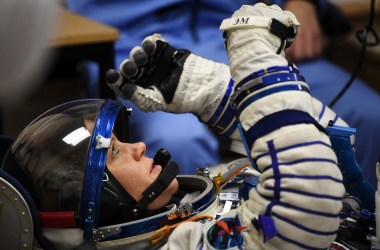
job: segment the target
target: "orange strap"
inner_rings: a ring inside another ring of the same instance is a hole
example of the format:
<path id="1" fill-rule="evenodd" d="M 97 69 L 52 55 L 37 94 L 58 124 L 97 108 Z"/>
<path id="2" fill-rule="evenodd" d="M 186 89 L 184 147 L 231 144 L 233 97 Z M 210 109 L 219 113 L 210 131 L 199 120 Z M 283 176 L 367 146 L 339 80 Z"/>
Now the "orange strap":
<path id="1" fill-rule="evenodd" d="M 158 243 L 165 237 L 170 234 L 171 230 L 176 228 L 177 227 L 181 224 L 187 222 L 202 220 L 209 219 L 213 219 L 213 217 L 211 216 L 204 215 L 202 216 L 196 216 L 189 219 L 169 226 L 167 225 L 155 231 L 149 238 L 149 243 L 152 245 L 154 245 Z"/>
<path id="2" fill-rule="evenodd" d="M 233 234 L 233 228 L 229 228 L 226 221 L 220 220 L 221 221 L 217 221 L 216 224 L 222 228 L 223 228 L 223 230 L 227 233 L 231 235 Z M 244 230 L 248 228 L 245 226 L 237 226 L 235 227 L 238 233 L 239 232 Z"/>
<path id="3" fill-rule="evenodd" d="M 249 163 L 245 165 L 236 170 L 223 180 L 220 182 L 220 186 L 221 185 L 233 178 L 234 176 L 238 174 L 244 169 L 247 167 L 251 166 L 251 163 Z"/>

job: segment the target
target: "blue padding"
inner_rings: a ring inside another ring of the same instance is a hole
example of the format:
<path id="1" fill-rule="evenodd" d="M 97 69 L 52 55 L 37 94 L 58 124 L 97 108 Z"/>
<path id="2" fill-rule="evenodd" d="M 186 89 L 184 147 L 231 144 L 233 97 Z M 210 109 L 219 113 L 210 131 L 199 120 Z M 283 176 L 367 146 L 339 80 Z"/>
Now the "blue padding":
<path id="1" fill-rule="evenodd" d="M 285 126 L 300 124 L 304 123 L 309 124 L 313 124 L 322 132 L 326 133 L 325 129 L 311 116 L 307 113 L 302 111 L 296 110 L 283 110 L 266 116 L 260 120 L 252 127 L 247 131 L 245 132 L 245 136 L 248 144 L 251 149 L 253 144 L 258 138 L 259 138 L 272 132 L 275 130 Z"/>
<path id="2" fill-rule="evenodd" d="M 37 209 L 35 204 L 33 200 L 28 192 L 18 181 L 18 180 L 6 172 L 4 170 L 0 169 L 0 178 L 4 179 L 12 185 L 22 196 L 26 202 L 30 211 L 32 217 L 33 223 L 34 232 L 34 236 L 41 248 L 47 250 L 55 250 L 56 248 L 44 237 L 42 233 Z"/>

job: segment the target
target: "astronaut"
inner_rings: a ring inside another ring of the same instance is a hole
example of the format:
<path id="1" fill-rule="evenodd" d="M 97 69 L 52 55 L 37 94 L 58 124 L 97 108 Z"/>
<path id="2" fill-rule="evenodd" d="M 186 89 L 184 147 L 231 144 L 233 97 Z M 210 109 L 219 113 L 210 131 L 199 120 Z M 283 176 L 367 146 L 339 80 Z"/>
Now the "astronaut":
<path id="1" fill-rule="evenodd" d="M 128 248 L 199 249 L 324 249 L 335 240 L 340 221 L 339 215 L 345 190 L 336 157 L 325 129 L 329 121 L 339 125 L 345 125 L 344 121 L 310 95 L 307 83 L 295 66 L 289 65 L 283 51 L 292 44 L 299 30 L 299 24 L 293 14 L 282 10 L 276 5 L 269 6 L 260 3 L 253 6 L 244 5 L 222 24 L 230 67 L 198 56 L 186 50 L 173 48 L 158 33 L 146 38 L 141 45 L 132 50 L 131 57 L 123 62 L 119 72 L 112 70 L 107 73 L 108 83 L 117 94 L 130 100 L 145 111 L 192 112 L 215 132 L 233 139 L 235 151 L 248 155 L 250 166 L 260 172 L 260 179 L 243 202 L 234 203 L 235 209 L 223 211 L 229 203 L 221 204 L 222 196 L 215 193 L 213 186 L 220 187 L 205 176 L 177 176 L 178 167 L 165 149 L 159 150 L 153 160 L 144 156 L 146 146 L 142 143 L 127 144 L 127 123 L 129 111 L 119 103 L 109 100 L 82 100 L 68 103 L 49 110 L 30 124 L 13 143 L 2 168 L 18 180 L 33 198 L 39 218 L 33 222 L 42 224 L 36 230 L 34 244 L 42 248 L 73 249 L 124 249 Z"/>

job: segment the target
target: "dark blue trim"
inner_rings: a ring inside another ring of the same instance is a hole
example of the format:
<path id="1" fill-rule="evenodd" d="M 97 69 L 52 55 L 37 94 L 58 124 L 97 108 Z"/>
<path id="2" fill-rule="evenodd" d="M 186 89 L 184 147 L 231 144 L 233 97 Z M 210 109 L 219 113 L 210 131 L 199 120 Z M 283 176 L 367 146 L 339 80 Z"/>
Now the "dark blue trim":
<path id="1" fill-rule="evenodd" d="M 274 66 L 266 69 L 263 69 L 252 73 L 239 82 L 235 89 L 240 87 L 247 83 L 248 82 L 260 76 L 262 76 L 269 73 L 273 73 L 283 71 L 285 71 L 289 73 L 299 73 L 299 70 L 293 67 L 289 66 Z"/>
<path id="2" fill-rule="evenodd" d="M 303 76 L 298 74 L 292 73 L 279 73 L 275 74 L 264 76 L 260 79 L 261 82 L 246 90 L 241 92 L 237 97 L 236 97 L 234 102 L 238 104 L 247 96 L 252 93 L 256 91 L 267 87 L 275 84 L 287 82 L 292 81 L 300 81 L 305 82 L 305 80 Z"/>
<path id="3" fill-rule="evenodd" d="M 105 100 L 105 101 L 100 108 L 94 125 L 94 129 L 89 147 L 87 162 L 87 166 L 84 175 L 84 186 L 82 192 L 82 202 L 80 210 L 82 220 L 82 226 L 84 233 L 84 239 L 89 241 L 92 237 L 92 231 L 98 227 L 98 218 L 100 203 L 102 183 L 108 148 L 96 149 L 97 137 L 99 134 L 105 138 L 111 138 L 113 128 L 118 114 L 122 106 L 121 103 L 110 100 Z"/>
<path id="4" fill-rule="evenodd" d="M 281 189 L 280 188 L 281 183 L 279 177 L 280 173 L 278 165 L 278 161 L 273 141 L 269 141 L 267 144 L 268 146 L 268 150 L 270 153 L 272 163 L 270 164 L 273 166 L 274 184 L 275 188 L 274 189 L 274 198 L 272 197 L 268 200 L 271 200 L 267 207 L 266 206 L 265 215 L 259 215 L 259 220 L 253 218 L 252 223 L 257 230 L 262 229 L 264 237 L 264 242 L 274 237 L 278 234 L 274 221 L 272 217 L 272 211 L 273 207 L 279 204 L 280 194 Z"/>
<path id="5" fill-rule="evenodd" d="M 309 250 L 324 250 L 327 248 L 316 248 L 312 247 L 309 245 L 305 245 L 299 242 L 288 238 L 280 234 L 276 235 L 282 240 L 286 242 L 288 242 L 297 246 L 302 249 Z"/>
<path id="6" fill-rule="evenodd" d="M 280 200 L 280 194 L 281 188 L 280 175 L 279 164 L 277 156 L 277 153 L 273 142 L 272 140 L 267 143 L 268 145 L 268 150 L 270 153 L 271 160 L 271 164 L 273 171 L 273 176 L 275 180 L 274 183 L 274 197 L 276 200 Z"/>
<path id="7" fill-rule="evenodd" d="M 279 164 L 282 165 L 291 165 L 306 162 L 325 162 L 330 163 L 336 165 L 337 165 L 337 162 L 333 160 L 324 158 L 302 158 L 304 159 L 300 159 L 289 162 L 283 162 Z M 271 165 L 266 166 L 268 167 L 264 167 L 264 171 L 268 168 L 272 167 L 271 166 Z"/>
<path id="8" fill-rule="evenodd" d="M 214 132 L 220 134 L 228 127 L 234 119 L 236 110 L 234 109 L 229 105 L 228 104 L 225 111 L 222 115 L 222 116 L 217 123 L 212 126 L 211 128 L 213 131 Z"/>
<path id="9" fill-rule="evenodd" d="M 325 111 L 326 106 L 323 104 L 322 109 L 319 115 L 319 119 L 320 121 Z"/>
<path id="10" fill-rule="evenodd" d="M 235 119 L 232 125 L 223 133 L 220 133 L 226 137 L 230 137 L 237 128 L 238 123 L 239 122 Z"/>
<path id="11" fill-rule="evenodd" d="M 228 105 L 229 98 L 233 90 L 234 86 L 234 82 L 231 78 L 230 81 L 221 102 L 217 108 L 213 115 L 207 123 L 209 126 L 214 127 L 219 118 L 226 107 L 228 108 L 230 105 Z"/>
<path id="12" fill-rule="evenodd" d="M 340 214 L 341 213 L 336 214 L 326 213 L 318 211 L 311 210 L 296 206 L 287 203 L 281 202 L 277 202 L 276 206 L 281 206 L 286 208 L 291 209 L 298 211 L 302 211 L 302 212 L 311 214 L 319 216 L 323 216 L 331 218 L 339 218 Z M 273 199 L 273 197 L 266 195 L 265 195 L 261 193 L 256 189 L 257 191 L 261 196 L 267 200 L 269 200 Z"/>
<path id="13" fill-rule="evenodd" d="M 277 149 L 278 154 L 280 152 L 282 152 L 287 150 L 294 149 L 300 147 L 304 147 L 313 145 L 317 145 L 319 144 L 325 146 L 329 148 L 333 148 L 330 145 L 322 141 L 311 141 L 309 142 L 301 143 L 292 145 Z M 269 155 L 269 152 L 265 152 L 257 156 L 256 159 L 257 160 L 265 156 Z"/>
<path id="14" fill-rule="evenodd" d="M 313 124 L 322 132 L 326 133 L 324 128 L 311 116 L 307 113 L 303 111 L 295 110 L 282 110 L 266 116 L 260 120 L 246 132 L 246 136 L 247 140 L 249 146 L 252 147 L 253 143 L 259 138 L 272 132 L 279 128 L 291 125 L 301 124 L 304 123 L 309 124 Z"/>
<path id="15" fill-rule="evenodd" d="M 281 191 L 291 193 L 293 193 L 306 196 L 318 198 L 334 200 L 342 200 L 342 197 L 340 196 L 325 195 L 313 193 L 308 192 L 304 191 L 301 191 L 289 188 L 281 188 Z M 277 187 L 273 187 L 267 186 L 263 189 L 276 192 Z M 278 193 L 280 192 L 278 191 L 277 191 Z"/>
<path id="16" fill-rule="evenodd" d="M 341 179 L 335 178 L 331 176 L 327 175 L 321 175 L 315 176 L 303 175 L 285 174 L 281 174 L 281 177 L 284 178 L 293 178 L 302 179 L 319 180 L 331 180 L 338 183 L 343 183 L 343 180 Z"/>
<path id="17" fill-rule="evenodd" d="M 284 85 L 271 88 L 252 95 L 242 102 L 243 103 L 239 105 L 237 112 L 237 117 L 239 117 L 241 112 L 248 106 L 252 103 L 262 98 L 276 93 L 288 91 L 303 91 L 309 93 L 310 93 L 308 88 L 300 84 L 290 84 L 288 85 Z"/>
<path id="18" fill-rule="evenodd" d="M 281 206 L 286 208 L 291 209 L 292 209 L 315 215 L 328 217 L 331 218 L 339 218 L 339 211 L 337 214 L 333 214 L 325 212 L 317 211 L 300 207 L 292 205 L 293 204 L 283 203 L 285 202 L 281 202 L 276 205 Z"/>
<path id="19" fill-rule="evenodd" d="M 337 230 L 331 231 L 325 231 L 327 232 L 311 229 L 306 227 L 300 224 L 282 216 L 276 213 L 272 213 L 274 214 L 272 215 L 280 220 L 284 221 L 289 224 L 300 229 L 309 233 L 315 234 L 318 235 L 327 235 L 325 236 L 333 235 L 337 233 Z"/>
<path id="20" fill-rule="evenodd" d="M 339 218 L 340 214 L 341 213 L 334 214 L 321 212 L 308 209 L 301 207 L 295 206 L 291 204 L 283 202 L 277 202 L 276 205 L 279 206 L 298 211 L 305 213 L 311 214 L 319 216 L 323 216 L 331 218 Z M 268 200 L 274 199 L 273 198 L 273 197 L 266 195 L 264 195 L 261 193 L 256 189 L 259 194 L 264 198 Z"/>
<path id="21" fill-rule="evenodd" d="M 337 116 L 339 115 L 336 115 L 333 120 L 333 126 L 335 124 L 339 117 Z"/>
<path id="22" fill-rule="evenodd" d="M 279 164 L 282 165 L 292 165 L 304 162 L 324 162 L 331 163 L 335 165 L 337 165 L 337 162 L 333 160 L 326 158 L 302 158 L 304 159 L 293 160 L 295 161 L 283 162 Z"/>

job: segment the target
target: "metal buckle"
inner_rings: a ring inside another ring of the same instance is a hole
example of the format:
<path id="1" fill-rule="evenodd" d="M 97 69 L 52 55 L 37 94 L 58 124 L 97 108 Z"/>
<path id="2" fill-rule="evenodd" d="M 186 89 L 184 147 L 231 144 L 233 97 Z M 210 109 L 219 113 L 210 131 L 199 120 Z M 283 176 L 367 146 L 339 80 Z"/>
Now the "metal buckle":
<path id="1" fill-rule="evenodd" d="M 109 148 L 111 143 L 111 138 L 106 138 L 101 135 L 98 135 L 96 138 L 96 149 Z"/>
<path id="2" fill-rule="evenodd" d="M 103 173 L 103 177 L 102 182 L 108 182 L 109 181 L 109 177 L 107 173 Z"/>
<path id="3" fill-rule="evenodd" d="M 237 97 L 243 92 L 258 84 L 262 82 L 263 76 L 257 76 L 252 79 L 249 80 L 241 86 L 236 88 L 234 92 L 230 97 L 229 99 L 231 108 L 236 109 L 238 105 L 239 104 L 235 102 Z"/>
<path id="4" fill-rule="evenodd" d="M 241 93 L 241 92 L 240 88 L 237 88 L 234 93 L 232 93 L 229 99 L 229 102 L 232 109 L 236 109 L 237 107 L 237 105 L 235 101 L 237 96 Z"/>
<path id="5" fill-rule="evenodd" d="M 92 240 L 96 242 L 106 239 L 111 236 L 115 235 L 121 232 L 121 228 L 118 226 L 114 226 L 112 227 L 97 229 L 93 229 L 93 235 Z"/>
<path id="6" fill-rule="evenodd" d="M 192 204 L 188 203 L 186 203 L 177 207 L 173 212 L 168 214 L 168 220 L 171 220 L 179 218 L 185 218 L 191 215 L 192 209 L 193 211 Z"/>

